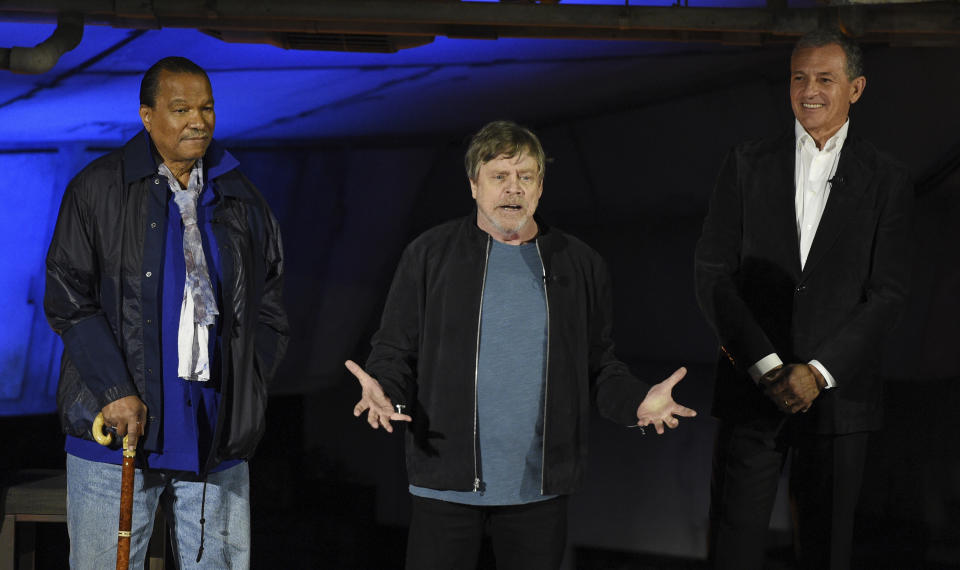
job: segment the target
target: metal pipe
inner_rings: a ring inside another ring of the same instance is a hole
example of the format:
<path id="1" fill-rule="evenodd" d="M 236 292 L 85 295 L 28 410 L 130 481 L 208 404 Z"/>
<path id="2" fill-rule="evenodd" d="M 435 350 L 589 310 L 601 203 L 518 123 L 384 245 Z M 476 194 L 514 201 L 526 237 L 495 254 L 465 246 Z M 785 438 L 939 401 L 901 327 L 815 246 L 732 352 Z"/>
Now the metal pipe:
<path id="1" fill-rule="evenodd" d="M 20 47 L 0 48 L 0 69 L 8 69 L 14 73 L 35 74 L 44 73 L 52 69 L 63 54 L 75 48 L 82 39 L 83 31 L 83 16 L 75 14 L 60 14 L 57 18 L 57 26 L 52 35 L 36 46 L 31 48 Z"/>

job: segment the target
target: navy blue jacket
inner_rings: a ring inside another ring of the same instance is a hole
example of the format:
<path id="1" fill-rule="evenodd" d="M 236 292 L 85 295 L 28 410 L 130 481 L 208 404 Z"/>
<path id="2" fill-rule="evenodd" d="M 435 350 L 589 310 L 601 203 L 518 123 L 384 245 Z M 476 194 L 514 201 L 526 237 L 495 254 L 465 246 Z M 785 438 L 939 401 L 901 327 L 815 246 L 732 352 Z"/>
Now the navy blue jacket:
<path id="1" fill-rule="evenodd" d="M 162 286 L 159 269 L 164 254 L 163 223 L 166 215 L 167 185 L 154 167 L 149 136 L 143 130 L 123 147 L 92 162 L 73 179 L 65 192 L 47 259 L 45 309 L 50 326 L 62 337 L 65 346 L 57 397 L 62 428 L 68 434 L 89 439 L 93 417 L 109 402 L 135 394 L 148 406 L 148 422 L 142 448 L 156 451 L 159 429 L 150 429 L 162 411 L 159 294 Z M 211 450 L 204 471 L 226 460 L 251 456 L 264 431 L 268 385 L 285 351 L 288 335 L 286 315 L 282 305 L 283 255 L 279 227 L 263 197 L 244 175 L 233 167 L 210 180 L 221 199 L 214 213 L 213 225 L 222 265 L 222 318 L 221 401 Z M 204 158 L 205 168 L 235 160 L 213 140 Z"/>

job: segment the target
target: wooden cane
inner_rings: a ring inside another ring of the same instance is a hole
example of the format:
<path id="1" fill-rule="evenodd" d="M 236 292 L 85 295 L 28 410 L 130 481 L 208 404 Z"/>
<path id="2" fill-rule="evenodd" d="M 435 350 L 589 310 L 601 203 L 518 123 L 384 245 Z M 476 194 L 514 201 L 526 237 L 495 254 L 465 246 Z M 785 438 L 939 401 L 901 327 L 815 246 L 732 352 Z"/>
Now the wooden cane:
<path id="1" fill-rule="evenodd" d="M 116 570 L 128 570 L 129 566 L 132 520 L 135 461 L 136 448 L 128 446 L 128 438 L 124 435 L 123 442 L 123 457 L 121 481 L 121 494 L 118 533 L 117 557 Z M 102 445 L 110 445 L 113 440 L 112 434 L 104 431 L 104 416 L 100 412 L 94 420 L 92 432 L 95 440 Z"/>

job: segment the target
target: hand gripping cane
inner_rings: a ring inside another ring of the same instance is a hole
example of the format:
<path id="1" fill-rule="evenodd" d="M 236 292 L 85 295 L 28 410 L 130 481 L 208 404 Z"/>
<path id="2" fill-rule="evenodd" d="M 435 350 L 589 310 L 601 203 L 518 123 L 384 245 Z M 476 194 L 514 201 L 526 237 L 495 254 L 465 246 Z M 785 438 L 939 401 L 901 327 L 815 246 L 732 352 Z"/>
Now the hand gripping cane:
<path id="1" fill-rule="evenodd" d="M 135 468 L 134 464 L 135 460 L 136 449 L 128 447 L 127 435 L 123 437 L 123 457 L 121 483 L 121 492 L 118 535 L 117 558 L 116 570 L 128 570 L 129 565 L 132 518 L 134 478 Z M 99 413 L 95 418 L 92 429 L 94 439 L 103 446 L 110 445 L 113 440 L 113 435 L 104 431 L 104 421 L 103 414 Z"/>

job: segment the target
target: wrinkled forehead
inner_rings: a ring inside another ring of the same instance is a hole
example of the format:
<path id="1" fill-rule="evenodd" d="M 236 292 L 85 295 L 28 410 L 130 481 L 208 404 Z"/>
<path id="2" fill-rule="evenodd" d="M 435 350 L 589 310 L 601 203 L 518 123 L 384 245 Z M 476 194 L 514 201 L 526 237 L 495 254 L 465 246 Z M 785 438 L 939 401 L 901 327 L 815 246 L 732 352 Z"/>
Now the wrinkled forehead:
<path id="1" fill-rule="evenodd" d="M 179 95 L 190 95 L 206 97 L 212 97 L 212 87 L 207 77 L 201 74 L 185 72 L 172 72 L 164 70 L 161 74 L 157 86 L 157 96 L 168 98 Z"/>
<path id="2" fill-rule="evenodd" d="M 481 162 L 480 167 L 482 168 L 487 165 L 498 168 L 502 167 L 517 168 L 528 170 L 532 170 L 539 173 L 540 167 L 535 156 L 525 147 L 517 149 L 511 149 L 500 153 L 485 161 Z"/>

